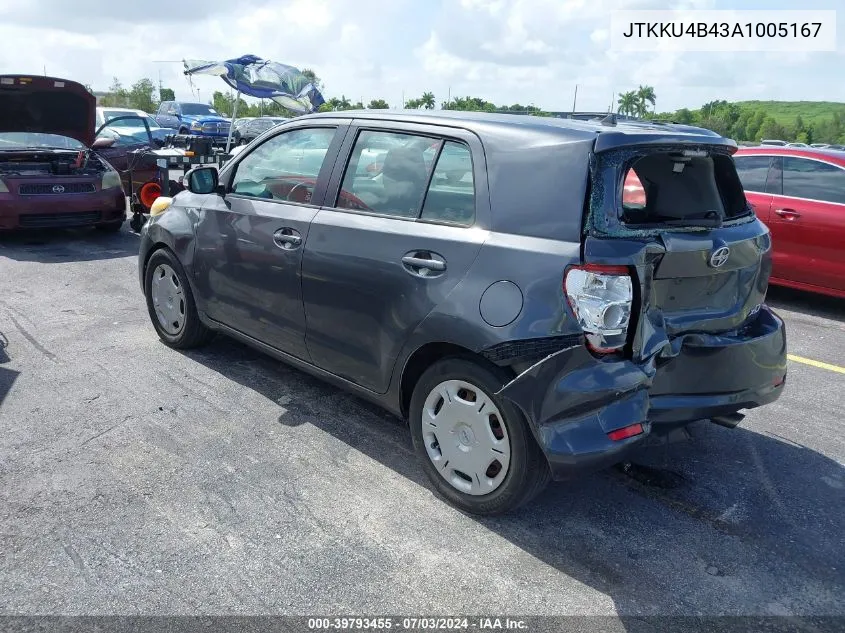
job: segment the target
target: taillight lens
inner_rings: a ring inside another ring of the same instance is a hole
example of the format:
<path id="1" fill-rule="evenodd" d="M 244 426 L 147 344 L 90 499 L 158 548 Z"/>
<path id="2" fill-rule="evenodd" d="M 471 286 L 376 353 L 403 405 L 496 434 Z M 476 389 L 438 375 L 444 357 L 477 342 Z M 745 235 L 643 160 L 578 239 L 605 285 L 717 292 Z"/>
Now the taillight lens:
<path id="1" fill-rule="evenodd" d="M 629 270 L 623 266 L 586 265 L 573 267 L 567 271 L 564 281 L 565 293 L 590 348 L 599 353 L 609 353 L 621 350 L 626 343 L 633 302 L 633 283 Z"/>

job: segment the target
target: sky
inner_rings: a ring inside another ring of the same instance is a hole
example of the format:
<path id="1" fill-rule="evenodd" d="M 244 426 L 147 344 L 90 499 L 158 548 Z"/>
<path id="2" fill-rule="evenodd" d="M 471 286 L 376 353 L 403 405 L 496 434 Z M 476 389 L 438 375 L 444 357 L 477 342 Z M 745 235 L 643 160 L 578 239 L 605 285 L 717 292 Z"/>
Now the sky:
<path id="1" fill-rule="evenodd" d="M 845 0 L 813 0 L 812 9 L 837 9 L 837 52 L 801 53 L 621 53 L 611 50 L 608 35 L 611 11 L 618 9 L 794 9 L 803 4 L 791 0 L 418 0 L 182 0 L 176 3 L 128 4 L 105 0 L 0 0 L 0 73 L 40 73 L 74 80 L 105 91 L 116 76 L 126 86 L 145 76 L 175 90 L 178 99 L 208 101 L 214 91 L 227 89 L 222 80 L 212 77 L 195 78 L 193 87 L 182 73 L 181 59 L 221 60 L 248 54 L 315 70 L 323 82 L 325 98 L 344 95 L 353 101 L 383 98 L 393 107 L 430 90 L 439 102 L 455 96 L 477 96 L 498 104 L 532 104 L 547 110 L 571 110 L 577 84 L 577 110 L 606 111 L 614 96 L 643 84 L 654 86 L 659 111 L 694 108 L 714 99 L 845 101 Z"/>

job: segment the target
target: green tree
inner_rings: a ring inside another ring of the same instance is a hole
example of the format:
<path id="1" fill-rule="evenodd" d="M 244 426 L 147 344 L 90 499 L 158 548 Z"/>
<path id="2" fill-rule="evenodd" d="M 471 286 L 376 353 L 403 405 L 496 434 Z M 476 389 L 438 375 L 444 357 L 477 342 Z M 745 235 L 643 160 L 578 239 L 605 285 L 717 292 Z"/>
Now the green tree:
<path id="1" fill-rule="evenodd" d="M 628 115 L 633 115 L 637 112 L 638 104 L 638 98 L 636 93 L 632 91 L 621 93 L 617 101 L 619 114 Z"/>
<path id="2" fill-rule="evenodd" d="M 302 74 L 307 77 L 310 82 L 319 90 L 322 92 L 323 88 L 323 82 L 316 74 L 312 69 L 308 68 L 301 69 Z"/>
<path id="3" fill-rule="evenodd" d="M 637 109 L 639 116 L 644 117 L 648 112 L 648 105 L 654 106 L 656 102 L 656 95 L 653 87 L 640 85 L 636 91 Z"/>
<path id="4" fill-rule="evenodd" d="M 101 100 L 101 105 L 105 107 L 128 107 L 129 103 L 129 94 L 117 77 L 113 77 L 112 83 L 106 95 L 103 96 Z"/>
<path id="5" fill-rule="evenodd" d="M 333 97 L 329 99 L 323 104 L 320 106 L 319 111 L 323 112 L 347 110 L 354 109 L 359 104 L 353 104 L 346 96 L 341 96 L 341 98 Z"/>
<path id="6" fill-rule="evenodd" d="M 496 105 L 483 99 L 476 97 L 467 97 L 456 98 L 451 101 L 442 103 L 442 108 L 448 110 L 473 111 L 495 112 L 500 110 Z"/>
<path id="7" fill-rule="evenodd" d="M 420 100 L 421 105 L 426 109 L 434 109 L 436 104 L 435 97 L 432 92 L 424 92 Z"/>
<path id="8" fill-rule="evenodd" d="M 760 130 L 766 118 L 766 114 L 764 110 L 758 108 L 751 117 L 746 127 L 746 133 L 745 140 L 756 141 L 760 140 Z"/>
<path id="9" fill-rule="evenodd" d="M 776 139 L 789 140 L 785 138 L 783 138 L 788 136 L 787 130 L 773 118 L 767 115 L 758 133 L 758 138 L 754 139 L 756 141 L 764 139 Z"/>
<path id="10" fill-rule="evenodd" d="M 169 88 L 161 88 L 159 92 L 159 96 L 160 102 L 169 101 L 175 101 L 175 94 L 173 90 Z"/>
<path id="11" fill-rule="evenodd" d="M 142 78 L 132 85 L 128 95 L 129 104 L 132 108 L 142 110 L 146 112 L 154 112 L 157 108 L 156 90 L 152 81 L 147 78 Z"/>
<path id="12" fill-rule="evenodd" d="M 682 108 L 676 112 L 674 119 L 677 123 L 688 125 L 693 124 L 695 119 L 691 111 L 686 108 Z"/>
<path id="13" fill-rule="evenodd" d="M 389 109 L 389 104 L 383 99 L 372 99 L 367 106 L 368 109 Z"/>

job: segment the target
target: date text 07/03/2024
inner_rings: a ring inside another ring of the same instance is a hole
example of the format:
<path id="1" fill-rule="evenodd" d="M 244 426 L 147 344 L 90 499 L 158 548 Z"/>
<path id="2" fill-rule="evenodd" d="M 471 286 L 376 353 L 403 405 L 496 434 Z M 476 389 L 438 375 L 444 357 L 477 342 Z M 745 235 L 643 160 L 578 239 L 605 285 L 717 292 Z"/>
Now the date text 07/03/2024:
<path id="1" fill-rule="evenodd" d="M 458 617 L 454 618 L 420 617 L 408 617 L 400 618 L 384 617 L 374 618 L 352 617 L 336 617 L 332 618 L 308 618 L 308 628 L 312 630 L 467 630 L 527 630 L 528 626 L 525 621 L 506 617 L 482 617 L 476 618 Z"/>

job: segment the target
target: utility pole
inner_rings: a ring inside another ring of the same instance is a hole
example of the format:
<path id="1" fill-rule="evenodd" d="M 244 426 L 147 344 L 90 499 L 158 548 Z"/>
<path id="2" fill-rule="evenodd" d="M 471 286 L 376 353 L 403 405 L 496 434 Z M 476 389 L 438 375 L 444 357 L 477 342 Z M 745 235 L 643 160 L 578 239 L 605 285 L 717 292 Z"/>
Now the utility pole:
<path id="1" fill-rule="evenodd" d="M 572 111 L 574 115 L 576 109 L 577 96 L 578 88 L 578 84 L 575 85 L 575 90 L 574 94 Z"/>
<path id="2" fill-rule="evenodd" d="M 184 64 L 184 60 L 153 60 L 152 63 L 159 64 Z M 159 97 L 163 88 L 163 84 L 160 66 L 159 67 L 158 73 L 159 79 Z"/>

